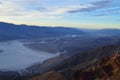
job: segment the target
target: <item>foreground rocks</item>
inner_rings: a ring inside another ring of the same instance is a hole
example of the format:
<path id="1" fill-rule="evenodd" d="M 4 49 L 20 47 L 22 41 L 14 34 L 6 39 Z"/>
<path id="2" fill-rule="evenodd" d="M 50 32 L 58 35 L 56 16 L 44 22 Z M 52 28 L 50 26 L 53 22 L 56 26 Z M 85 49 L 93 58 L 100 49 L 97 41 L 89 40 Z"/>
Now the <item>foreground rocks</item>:
<path id="1" fill-rule="evenodd" d="M 105 57 L 100 60 L 96 65 L 93 65 L 87 68 L 82 70 L 82 69 L 76 71 L 74 77 L 75 80 L 120 80 L 120 54 L 116 52 L 115 54 L 109 57 Z"/>

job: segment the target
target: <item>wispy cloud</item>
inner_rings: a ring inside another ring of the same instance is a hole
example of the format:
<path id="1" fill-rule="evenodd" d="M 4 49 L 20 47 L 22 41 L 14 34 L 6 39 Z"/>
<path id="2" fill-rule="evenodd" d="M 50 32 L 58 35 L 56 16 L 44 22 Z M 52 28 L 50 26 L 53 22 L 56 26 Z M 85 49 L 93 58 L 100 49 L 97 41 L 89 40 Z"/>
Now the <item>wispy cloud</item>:
<path id="1" fill-rule="evenodd" d="M 109 4 L 113 1 L 108 0 L 104 0 L 102 1 L 98 1 L 91 3 L 87 4 L 89 5 L 91 5 L 83 8 L 80 8 L 76 10 L 72 10 L 68 12 L 72 13 L 83 12 L 88 12 L 97 10 L 102 9 L 108 6 L 109 6 Z"/>
<path id="2" fill-rule="evenodd" d="M 58 15 L 58 17 L 62 16 L 61 17 L 65 15 L 63 14 L 72 13 L 85 12 L 89 12 L 98 10 L 103 9 L 111 5 L 109 4 L 112 3 L 113 0 L 101 0 L 99 1 L 97 0 L 98 1 L 94 0 L 96 1 L 91 0 L 91 2 L 82 4 L 82 3 L 76 5 L 70 5 L 72 4 L 64 6 L 63 5 L 53 6 L 44 6 L 43 3 L 46 2 L 47 4 L 47 0 L 36 0 L 38 1 L 32 0 L 9 0 L 11 1 L 7 0 L 3 0 L 5 1 L 1 1 L 0 4 L 1 4 L 0 7 L 0 11 L 1 11 L 0 15 L 3 16 L 32 16 L 36 15 L 43 18 L 45 17 L 46 19 L 46 16 L 50 16 L 48 18 L 52 17 L 56 18 L 55 17 L 57 18 Z M 82 2 L 82 0 L 78 0 L 80 3 L 80 1 Z"/>
<path id="3" fill-rule="evenodd" d="M 97 13 L 92 16 L 103 16 L 116 14 L 120 14 L 120 7 L 116 7 L 118 8 L 113 8 L 102 10 L 101 10 L 97 12 L 95 12 Z"/>
<path id="4" fill-rule="evenodd" d="M 97 21 L 99 17 L 97 16 L 111 16 L 116 18 L 113 19 L 117 19 L 120 18 L 115 16 L 117 15 L 120 16 L 120 15 L 118 15 L 120 12 L 120 8 L 119 3 L 120 5 L 120 0 L 0 0 L 0 17 L 1 17 L 0 21 L 8 21 L 17 22 L 17 20 L 20 24 L 20 21 L 24 22 L 29 23 L 30 20 L 33 25 L 35 22 L 39 21 L 38 23 L 43 21 L 43 23 L 48 22 L 46 23 L 54 24 L 56 22 L 57 22 L 56 24 L 70 24 L 70 22 L 75 22 L 72 24 L 76 24 L 78 25 L 83 22 L 86 23 L 86 21 L 92 20 L 93 22 Z M 107 17 L 105 17 L 101 22 L 105 20 L 108 21 Z M 92 24 L 91 21 L 90 24 Z M 94 17 L 94 21 L 93 19 Z M 53 23 L 51 23 L 52 21 Z"/>

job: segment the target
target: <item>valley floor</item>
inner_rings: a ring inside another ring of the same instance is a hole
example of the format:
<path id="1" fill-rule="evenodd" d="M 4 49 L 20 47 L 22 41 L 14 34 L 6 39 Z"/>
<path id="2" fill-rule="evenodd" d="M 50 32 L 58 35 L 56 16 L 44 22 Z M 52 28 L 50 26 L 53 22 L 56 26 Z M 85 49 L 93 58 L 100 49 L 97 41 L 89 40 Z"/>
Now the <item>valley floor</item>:
<path id="1" fill-rule="evenodd" d="M 26 68 L 32 66 L 30 65 L 34 65 L 38 63 L 39 63 L 39 64 L 48 59 L 51 58 L 58 56 L 60 54 L 54 54 L 44 51 L 39 51 L 41 50 L 37 51 L 33 50 L 25 46 L 24 47 L 25 42 L 15 41 L 7 41 L 9 42 L 5 41 L 7 42 L 0 42 L 0 71 L 7 71 L 5 70 L 9 71 L 13 71 L 22 70 Z"/>

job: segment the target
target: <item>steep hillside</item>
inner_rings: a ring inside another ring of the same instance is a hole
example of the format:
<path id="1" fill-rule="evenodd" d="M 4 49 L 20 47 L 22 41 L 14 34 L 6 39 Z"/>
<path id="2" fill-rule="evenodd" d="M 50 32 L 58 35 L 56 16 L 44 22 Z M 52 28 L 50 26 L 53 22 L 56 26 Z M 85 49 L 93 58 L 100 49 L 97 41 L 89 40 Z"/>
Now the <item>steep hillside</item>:
<path id="1" fill-rule="evenodd" d="M 92 65 L 84 69 L 77 70 L 74 75 L 74 79 L 77 80 L 120 80 L 120 52 L 117 52 L 111 56 L 107 57 L 105 57 L 98 61 L 100 62 L 96 63 L 98 64 Z"/>
<path id="2" fill-rule="evenodd" d="M 41 64 L 39 64 L 32 66 L 27 69 L 31 74 L 31 75 L 35 74 L 39 74 L 49 70 L 53 70 L 62 72 L 66 73 L 64 72 L 65 70 L 67 75 L 68 74 L 67 71 L 72 70 L 70 69 L 78 66 L 78 68 L 86 67 L 87 66 L 95 62 L 101 58 L 105 56 L 109 56 L 109 55 L 113 54 L 116 48 L 117 47 L 111 46 L 104 46 L 106 47 L 102 47 L 87 51 L 83 53 L 84 52 L 81 52 L 67 59 L 65 59 L 64 55 L 61 55 L 57 57 L 49 59 L 45 61 Z"/>
<path id="3" fill-rule="evenodd" d="M 66 80 L 105 80 L 109 79 L 114 80 L 119 80 L 120 78 L 119 79 L 120 63 L 120 56 L 117 51 L 118 51 L 118 47 L 112 46 L 104 46 L 106 47 L 102 47 L 100 48 L 94 49 L 91 51 L 84 53 L 81 55 L 80 53 L 66 60 L 56 67 L 55 67 L 49 71 L 55 71 L 54 76 L 57 72 L 58 73 L 63 76 L 60 77 L 62 78 L 66 78 Z M 38 75 L 37 78 L 35 77 L 32 78 L 32 80 L 41 80 L 43 76 L 44 74 L 45 76 L 43 77 L 47 77 L 51 75 L 52 74 L 47 75 L 46 75 L 47 74 L 48 73 L 45 73 L 42 75 Z M 50 78 L 47 80 L 52 80 L 55 78 Z M 58 80 L 60 79 L 56 79 L 54 80 Z M 56 75 L 55 77 L 57 77 Z"/>
<path id="4" fill-rule="evenodd" d="M 92 63 L 96 62 L 97 61 L 103 57 L 109 56 L 113 54 L 114 54 L 115 50 L 116 52 L 117 47 L 110 45 L 112 46 L 108 46 L 96 48 L 83 53 L 79 53 L 62 62 L 61 64 L 54 68 L 54 69 L 59 70 L 63 70 L 67 68 L 73 67 L 77 67 L 75 66 L 80 65 L 81 68 L 87 66 Z"/>

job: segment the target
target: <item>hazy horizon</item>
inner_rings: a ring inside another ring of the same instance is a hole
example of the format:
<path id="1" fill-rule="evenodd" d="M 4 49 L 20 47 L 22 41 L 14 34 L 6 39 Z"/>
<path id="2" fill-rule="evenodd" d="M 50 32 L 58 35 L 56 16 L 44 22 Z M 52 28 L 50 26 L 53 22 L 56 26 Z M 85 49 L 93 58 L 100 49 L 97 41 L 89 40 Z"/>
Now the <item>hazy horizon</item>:
<path id="1" fill-rule="evenodd" d="M 82 27 L 84 28 L 72 26 L 61 26 L 63 25 L 59 26 L 51 26 L 47 25 L 49 26 L 45 25 L 38 25 L 32 24 L 34 25 L 28 24 L 21 24 L 23 23 L 20 24 L 7 22 L 1 22 L 0 20 L 0 23 L 4 23 L 16 25 L 24 25 L 29 26 L 42 27 L 52 27 L 50 28 L 54 27 L 58 27 L 71 28 L 79 29 L 88 30 L 96 30 L 109 29 L 114 29 L 118 30 L 116 29 L 120 30 L 120 28 L 88 28 Z"/>
<path id="2" fill-rule="evenodd" d="M 0 22 L 5 22 L 17 24 L 38 25 L 36 26 L 53 26 L 51 27 L 57 26 L 72 27 L 76 28 L 91 29 L 120 29 L 120 22 L 119 24 L 120 18 L 120 5 L 119 7 L 120 1 L 116 0 L 85 0 L 87 1 L 81 0 L 65 0 L 67 1 L 62 0 L 58 1 L 59 0 L 40 0 L 34 1 L 36 0 L 0 0 L 0 11 L 1 11 L 0 15 L 1 17 Z"/>

